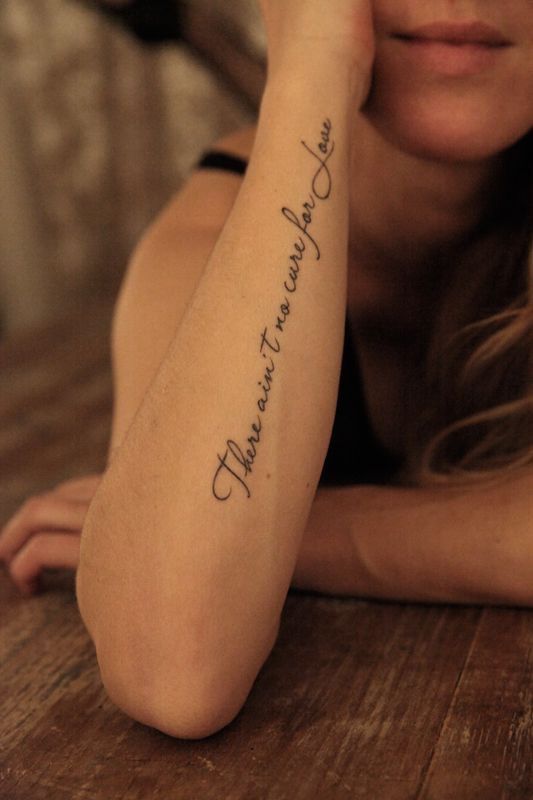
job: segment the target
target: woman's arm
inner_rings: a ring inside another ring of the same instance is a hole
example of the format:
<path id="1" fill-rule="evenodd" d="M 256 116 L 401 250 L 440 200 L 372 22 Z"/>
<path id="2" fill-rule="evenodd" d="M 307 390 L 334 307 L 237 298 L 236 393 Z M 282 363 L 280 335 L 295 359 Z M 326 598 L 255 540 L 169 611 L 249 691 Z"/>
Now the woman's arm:
<path id="1" fill-rule="evenodd" d="M 354 82 L 351 62 L 356 41 L 350 40 L 350 63 L 338 40 L 328 50 L 320 3 L 291 3 L 292 12 L 301 5 L 302 25 L 291 28 L 294 49 L 284 51 L 283 69 L 270 71 L 249 169 L 234 207 L 170 347 L 96 493 L 83 528 L 77 586 L 80 610 L 95 643 L 103 680 L 112 699 L 135 718 L 177 736 L 196 737 L 214 731 L 235 717 L 272 647 L 331 432 L 340 366 L 346 298 L 349 136 L 351 111 L 363 100 L 362 76 Z M 294 39 L 311 20 L 315 26 L 312 43 Z M 340 1 L 327 8 L 329 24 L 335 7 L 363 7 L 363 2 Z M 366 52 L 359 66 L 362 75 L 371 60 Z"/>
<path id="2" fill-rule="evenodd" d="M 523 474 L 489 486 L 471 487 L 461 490 L 415 488 L 411 489 L 357 486 L 319 489 L 307 525 L 292 582 L 293 587 L 333 594 L 412 601 L 533 605 L 533 474 Z"/>

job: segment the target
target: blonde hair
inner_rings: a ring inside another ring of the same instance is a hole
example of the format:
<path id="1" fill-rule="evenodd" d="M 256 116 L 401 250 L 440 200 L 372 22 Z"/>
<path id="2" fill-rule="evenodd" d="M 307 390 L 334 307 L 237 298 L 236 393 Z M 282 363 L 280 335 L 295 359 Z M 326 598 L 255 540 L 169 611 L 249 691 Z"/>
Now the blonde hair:
<path id="1" fill-rule="evenodd" d="M 417 424 L 413 426 L 407 472 L 409 481 L 424 485 L 464 485 L 501 478 L 533 464 L 533 201 L 531 174 L 533 139 L 530 133 L 507 154 L 507 175 L 505 191 L 483 234 L 471 252 L 457 263 L 446 289 L 428 349 L 425 367 L 425 388 Z"/>

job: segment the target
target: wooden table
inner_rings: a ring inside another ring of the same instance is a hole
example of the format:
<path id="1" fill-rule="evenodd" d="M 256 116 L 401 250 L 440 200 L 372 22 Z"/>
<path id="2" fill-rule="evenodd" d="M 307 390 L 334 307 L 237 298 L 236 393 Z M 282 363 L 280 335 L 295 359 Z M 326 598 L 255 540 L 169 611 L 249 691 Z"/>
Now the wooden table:
<path id="1" fill-rule="evenodd" d="M 371 800 L 479 800 L 533 798 L 533 616 L 528 610 L 382 603 L 290 592 L 278 641 L 238 718 L 222 732 L 202 741 L 178 741 L 130 720 L 110 703 L 101 686 L 92 644 L 80 620 L 75 601 L 73 576 L 67 573 L 47 574 L 44 594 L 23 600 L 0 568 L 0 799 L 5 800 L 175 800 L 318 800 L 367 798 Z M 109 309 L 84 308 L 75 319 L 0 347 L 0 523 L 4 522 L 26 496 L 56 484 L 62 479 L 102 468 L 108 432 L 111 398 L 108 346 Z"/>

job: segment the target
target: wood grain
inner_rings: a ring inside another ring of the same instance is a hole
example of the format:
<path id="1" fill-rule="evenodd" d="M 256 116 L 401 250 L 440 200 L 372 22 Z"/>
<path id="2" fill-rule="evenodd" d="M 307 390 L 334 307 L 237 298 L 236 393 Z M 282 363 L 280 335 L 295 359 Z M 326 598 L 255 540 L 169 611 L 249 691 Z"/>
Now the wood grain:
<path id="1" fill-rule="evenodd" d="M 47 573 L 44 593 L 26 600 L 20 597 L 2 569 L 0 575 L 0 800 L 143 800 L 154 798 L 185 800 L 283 800 L 412 800 L 525 800 L 533 797 L 532 695 L 533 619 L 528 610 L 371 602 L 292 591 L 287 599 L 279 638 L 236 721 L 216 735 L 200 741 L 178 741 L 129 719 L 110 702 L 101 686 L 93 647 L 76 610 L 73 576 L 65 571 Z M 112 401 L 108 349 L 109 307 L 85 309 L 85 313 L 0 347 L 0 525 L 27 496 L 72 475 L 103 469 Z"/>

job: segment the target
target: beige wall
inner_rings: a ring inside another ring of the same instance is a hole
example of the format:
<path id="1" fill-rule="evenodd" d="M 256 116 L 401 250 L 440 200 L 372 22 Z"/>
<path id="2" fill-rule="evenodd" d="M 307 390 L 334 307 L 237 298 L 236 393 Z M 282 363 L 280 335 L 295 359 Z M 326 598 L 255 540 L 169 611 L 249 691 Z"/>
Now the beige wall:
<path id="1" fill-rule="evenodd" d="M 105 18 L 69 0 L 1 0 L 0 9 L 0 180 L 0 318 L 4 331 L 12 332 L 50 317 L 110 281 L 123 269 L 130 250 L 144 227 L 179 184 L 202 150 L 216 137 L 252 120 L 249 110 L 185 48 L 168 45 L 154 49 L 143 47 Z"/>

